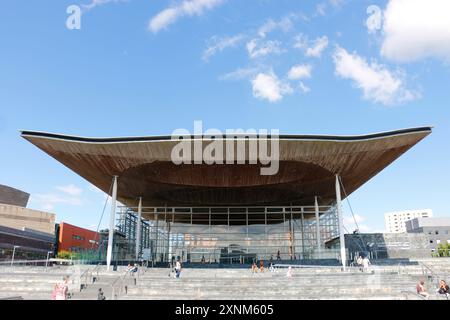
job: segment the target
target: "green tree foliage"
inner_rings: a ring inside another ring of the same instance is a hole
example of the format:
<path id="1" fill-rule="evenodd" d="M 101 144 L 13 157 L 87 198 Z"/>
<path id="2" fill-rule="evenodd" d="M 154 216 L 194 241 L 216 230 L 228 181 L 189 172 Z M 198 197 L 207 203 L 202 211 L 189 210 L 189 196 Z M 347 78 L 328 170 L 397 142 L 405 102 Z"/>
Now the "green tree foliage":
<path id="1" fill-rule="evenodd" d="M 449 257 L 450 255 L 450 243 L 446 242 L 448 243 L 442 243 L 438 245 L 438 253 L 439 257 Z"/>

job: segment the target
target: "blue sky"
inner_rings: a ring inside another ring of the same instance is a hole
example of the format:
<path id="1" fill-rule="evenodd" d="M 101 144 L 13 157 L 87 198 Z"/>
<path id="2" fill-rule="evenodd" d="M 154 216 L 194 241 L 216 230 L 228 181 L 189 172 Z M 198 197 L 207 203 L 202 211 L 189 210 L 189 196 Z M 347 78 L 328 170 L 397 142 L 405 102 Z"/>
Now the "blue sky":
<path id="1" fill-rule="evenodd" d="M 0 168 L 0 182 L 32 193 L 29 207 L 56 212 L 57 219 L 94 229 L 98 223 L 105 197 L 86 181 L 20 137 L 19 130 L 24 129 L 88 136 L 127 136 L 169 134 L 178 127 L 193 130 L 193 120 L 202 120 L 205 128 L 277 129 L 286 134 L 360 134 L 433 124 L 433 133 L 348 198 L 364 231 L 384 230 L 383 213 L 392 210 L 431 208 L 436 216 L 448 216 L 450 169 L 450 112 L 448 104 L 450 97 L 450 21 L 445 15 L 450 10 L 449 1 L 389 0 L 382 1 L 348 0 L 296 1 L 288 0 L 147 0 L 3 1 L 0 7 Z M 70 15 L 66 11 L 70 5 L 80 6 L 81 12 L 81 29 L 68 29 L 66 23 Z M 368 10 L 369 5 L 377 5 L 380 11 Z M 347 228 L 353 230 L 354 225 L 347 220 Z M 347 216 L 350 212 L 346 203 L 344 207 Z"/>

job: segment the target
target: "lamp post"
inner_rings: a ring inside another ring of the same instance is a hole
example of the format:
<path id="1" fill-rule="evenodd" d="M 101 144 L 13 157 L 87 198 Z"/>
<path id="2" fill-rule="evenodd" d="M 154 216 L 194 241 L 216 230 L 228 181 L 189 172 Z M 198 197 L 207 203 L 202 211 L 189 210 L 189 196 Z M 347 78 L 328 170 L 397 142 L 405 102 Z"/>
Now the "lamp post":
<path id="1" fill-rule="evenodd" d="M 12 258 L 11 262 L 11 266 L 13 266 L 15 253 L 16 248 L 17 248 L 21 247 L 19 246 L 14 245 L 13 250 Z"/>
<path id="2" fill-rule="evenodd" d="M 47 254 L 46 263 L 45 267 L 47 268 L 49 259 L 49 255 L 53 252 L 52 251 L 48 251 Z"/>

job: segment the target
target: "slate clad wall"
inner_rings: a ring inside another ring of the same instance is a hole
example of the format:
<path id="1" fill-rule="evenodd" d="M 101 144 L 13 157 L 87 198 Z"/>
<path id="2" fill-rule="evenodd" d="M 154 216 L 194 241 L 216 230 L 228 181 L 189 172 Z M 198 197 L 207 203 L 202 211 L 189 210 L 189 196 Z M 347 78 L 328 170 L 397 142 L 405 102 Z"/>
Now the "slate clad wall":
<path id="1" fill-rule="evenodd" d="M 30 196 L 30 194 L 14 188 L 3 185 L 0 184 L 0 203 L 11 205 L 19 206 L 22 207 L 26 207 Z"/>

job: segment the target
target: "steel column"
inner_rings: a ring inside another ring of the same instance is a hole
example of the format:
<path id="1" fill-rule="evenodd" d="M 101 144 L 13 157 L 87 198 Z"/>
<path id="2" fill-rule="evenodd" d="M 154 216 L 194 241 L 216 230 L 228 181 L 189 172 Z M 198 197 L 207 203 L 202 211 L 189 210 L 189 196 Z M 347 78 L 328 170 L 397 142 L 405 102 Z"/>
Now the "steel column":
<path id="1" fill-rule="evenodd" d="M 142 203 L 142 197 L 139 197 L 138 212 L 138 217 L 136 234 L 135 253 L 135 259 L 138 260 L 139 258 L 140 249 L 141 239 L 141 231 Z"/>
<path id="2" fill-rule="evenodd" d="M 302 259 L 304 259 L 305 251 L 305 236 L 304 219 L 304 208 L 302 205 L 301 210 L 301 225 L 302 243 Z"/>
<path id="3" fill-rule="evenodd" d="M 344 232 L 343 217 L 341 203 L 341 198 L 340 181 L 339 176 L 340 175 L 336 174 L 335 184 L 336 192 L 336 206 L 339 223 L 339 233 L 340 245 L 341 259 L 344 272 L 346 269 L 346 256 L 345 241 Z"/>
<path id="4" fill-rule="evenodd" d="M 111 204 L 110 220 L 109 227 L 108 246 L 107 249 L 107 270 L 109 271 L 112 258 L 113 250 L 113 241 L 115 226 L 116 201 L 117 197 L 117 180 L 118 176 L 114 176 L 113 183 L 112 193 Z"/>
<path id="5" fill-rule="evenodd" d="M 320 231 L 320 221 L 319 212 L 318 199 L 316 195 L 315 198 L 315 209 L 316 227 L 316 234 L 317 248 L 319 256 L 320 259 L 321 250 L 321 246 Z"/>

